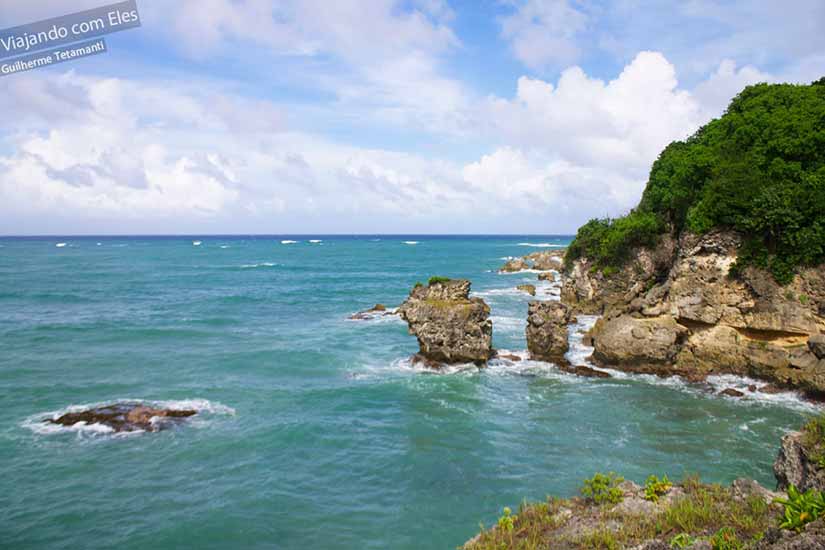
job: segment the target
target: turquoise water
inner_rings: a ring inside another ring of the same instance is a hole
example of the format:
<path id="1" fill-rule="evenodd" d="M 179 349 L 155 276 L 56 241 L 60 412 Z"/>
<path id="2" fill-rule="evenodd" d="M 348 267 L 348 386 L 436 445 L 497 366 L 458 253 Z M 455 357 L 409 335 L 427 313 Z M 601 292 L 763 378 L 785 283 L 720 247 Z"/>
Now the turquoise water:
<path id="1" fill-rule="evenodd" d="M 0 546 L 11 548 L 163 548 L 394 549 L 454 548 L 500 514 L 501 507 L 551 494 L 574 495 L 583 477 L 612 469 L 640 482 L 649 474 L 698 472 L 706 479 L 726 483 L 743 474 L 772 485 L 771 463 L 780 437 L 813 410 L 790 394 L 739 401 L 711 396 L 703 387 L 639 376 L 594 381 L 561 374 L 550 364 L 527 362 L 455 369 L 444 375 L 413 369 L 406 360 L 418 347 L 402 322 L 392 317 L 369 321 L 348 321 L 347 315 L 378 302 L 397 306 L 414 283 L 434 275 L 466 277 L 492 308 L 495 346 L 524 351 L 524 320 L 529 297 L 513 291 L 515 284 L 535 281 L 535 273 L 495 274 L 505 258 L 544 249 L 526 244 L 564 245 L 566 237 L 310 237 L 82 238 L 0 239 L 0 504 Z M 160 433 L 116 436 L 85 430 L 44 430 L 38 421 L 67 407 L 128 398 L 195 406 L 202 411 L 193 423 Z M 748 382 L 718 378 L 716 388 Z M 553 287 L 539 288 L 539 298 L 552 299 Z"/>

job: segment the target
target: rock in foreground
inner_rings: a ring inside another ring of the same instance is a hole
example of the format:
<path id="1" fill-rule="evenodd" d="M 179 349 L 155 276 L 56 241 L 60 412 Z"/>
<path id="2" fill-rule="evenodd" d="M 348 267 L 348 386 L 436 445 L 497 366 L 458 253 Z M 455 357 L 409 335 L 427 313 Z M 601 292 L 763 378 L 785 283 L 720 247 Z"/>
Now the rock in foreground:
<path id="1" fill-rule="evenodd" d="M 418 285 L 412 290 L 408 298 L 398 309 L 398 314 L 409 324 L 409 332 L 417 337 L 420 349 L 419 355 L 431 362 L 446 363 L 474 363 L 483 366 L 492 356 L 492 323 L 489 319 L 490 307 L 480 298 L 469 298 L 471 282 L 463 279 L 454 280 L 437 280 L 426 286 Z"/>
<path id="2" fill-rule="evenodd" d="M 115 432 L 151 431 L 152 432 L 159 431 L 196 414 L 196 410 L 186 410 L 166 409 L 149 407 L 139 403 L 115 403 L 77 412 L 66 413 L 55 419 L 47 419 L 46 422 L 70 427 L 80 423 L 87 425 L 98 424 L 111 428 Z"/>

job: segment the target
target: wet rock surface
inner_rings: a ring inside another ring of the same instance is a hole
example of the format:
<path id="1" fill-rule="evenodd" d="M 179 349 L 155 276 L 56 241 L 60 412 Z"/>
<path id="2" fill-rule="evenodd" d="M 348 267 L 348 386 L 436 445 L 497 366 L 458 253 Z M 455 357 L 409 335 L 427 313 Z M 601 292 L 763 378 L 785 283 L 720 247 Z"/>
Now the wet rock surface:
<path id="1" fill-rule="evenodd" d="M 57 418 L 44 420 L 46 422 L 70 427 L 80 423 L 87 425 L 98 424 L 111 428 L 115 432 L 121 432 L 144 431 L 155 432 L 172 426 L 187 418 L 197 414 L 196 410 L 154 408 L 138 403 L 116 403 L 97 407 L 83 411 L 66 413 Z"/>
<path id="2" fill-rule="evenodd" d="M 492 323 L 489 319 L 490 308 L 480 297 L 469 298 L 471 282 L 464 279 L 456 279 L 414 287 L 407 299 L 398 309 L 399 314 L 408 324 L 410 333 L 417 337 L 419 344 L 419 355 L 434 365 L 440 363 L 473 363 L 483 366 L 492 356 Z"/>

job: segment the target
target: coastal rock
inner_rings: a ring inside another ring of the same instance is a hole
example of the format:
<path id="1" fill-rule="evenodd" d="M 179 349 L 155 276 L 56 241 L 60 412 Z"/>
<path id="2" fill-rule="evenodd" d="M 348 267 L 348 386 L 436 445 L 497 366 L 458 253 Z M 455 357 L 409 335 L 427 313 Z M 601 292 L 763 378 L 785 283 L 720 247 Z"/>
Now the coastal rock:
<path id="1" fill-rule="evenodd" d="M 608 320 L 600 319 L 590 333 L 593 339 L 594 349 L 593 357 L 601 364 L 619 364 L 644 370 L 652 369 L 656 370 L 670 364 L 676 356 L 689 329 L 677 323 L 670 315 L 654 318 L 637 318 L 625 315 Z"/>
<path id="2" fill-rule="evenodd" d="M 385 305 L 378 303 L 373 307 L 369 309 L 362 311 L 356 313 L 349 316 L 349 319 L 354 320 L 366 320 L 375 318 L 377 316 L 389 315 L 393 315 L 393 312 L 389 311 Z"/>
<path id="3" fill-rule="evenodd" d="M 87 425 L 98 424 L 106 426 L 116 432 L 147 431 L 154 432 L 166 428 L 183 419 L 197 414 L 196 410 L 187 410 L 167 409 L 148 407 L 138 403 L 116 403 L 93 408 L 84 411 L 67 413 L 53 419 L 47 419 L 46 422 L 67 426 L 73 426 L 79 423 Z"/>
<path id="4" fill-rule="evenodd" d="M 556 277 L 556 273 L 552 271 L 546 271 L 538 274 L 537 278 L 539 279 L 537 280 L 543 280 L 547 281 L 554 282 Z"/>
<path id="5" fill-rule="evenodd" d="M 552 251 L 543 251 L 530 254 L 524 257 L 527 260 L 532 262 L 532 268 L 541 271 L 558 270 L 562 265 L 564 252 L 560 250 L 554 250 Z"/>
<path id="6" fill-rule="evenodd" d="M 501 267 L 499 271 L 506 273 L 516 272 L 528 269 L 530 269 L 530 265 L 527 261 L 522 258 L 515 258 L 508 261 Z"/>
<path id="7" fill-rule="evenodd" d="M 825 470 L 821 469 L 810 457 L 809 453 L 804 444 L 804 434 L 800 432 L 793 432 L 782 437 L 780 449 L 773 465 L 774 474 L 777 480 L 777 490 L 784 491 L 791 483 L 801 491 L 805 491 L 812 488 L 820 491 L 825 490 Z"/>
<path id="8" fill-rule="evenodd" d="M 516 288 L 521 291 L 525 292 L 531 295 L 531 296 L 535 296 L 536 294 L 536 289 L 535 285 L 529 284 L 521 284 L 523 285 L 518 285 Z"/>
<path id="9" fill-rule="evenodd" d="M 528 323 L 526 329 L 527 348 L 534 359 L 558 362 L 564 360 L 564 355 L 568 350 L 568 341 L 567 326 L 571 319 L 571 315 L 568 309 L 564 304 L 554 301 L 531 301 L 528 306 Z"/>
<path id="10" fill-rule="evenodd" d="M 414 288 L 407 299 L 398 309 L 398 313 L 408 324 L 410 333 L 417 337 L 421 356 L 431 361 L 442 363 L 468 363 L 485 364 L 492 355 L 492 323 L 489 319 L 490 307 L 480 298 L 469 298 L 471 282 L 463 279 L 437 281 L 427 286 L 421 285 Z"/>
<path id="11" fill-rule="evenodd" d="M 813 354 L 819 359 L 825 359 L 825 334 L 818 333 L 810 336 L 807 343 L 808 347 Z"/>
<path id="12" fill-rule="evenodd" d="M 793 531 L 774 529 L 769 529 L 766 533 L 763 539 L 756 544 L 755 550 L 825 550 L 825 521 L 820 519 L 806 525 L 800 534 Z"/>
<path id="13" fill-rule="evenodd" d="M 746 395 L 742 392 L 733 388 L 726 388 L 720 392 L 719 391 L 720 395 L 728 396 L 729 397 L 740 398 Z"/>
<path id="14" fill-rule="evenodd" d="M 815 394 L 825 394 L 825 320 L 819 310 L 825 299 L 825 269 L 803 269 L 788 286 L 780 286 L 767 271 L 749 267 L 736 278 L 729 276 L 742 238 L 731 232 L 717 231 L 700 236 L 684 233 L 678 241 L 666 236 L 655 248 L 635 250 L 636 258 L 617 272 L 608 275 L 592 266 L 585 257 L 577 260 L 564 271 L 561 299 L 575 311 L 604 314 L 591 333 L 596 360 L 620 369 L 682 375 L 699 378 L 711 373 L 727 373 L 759 377 L 780 386 L 800 389 Z M 643 319 L 649 319 L 657 328 L 648 330 Z"/>

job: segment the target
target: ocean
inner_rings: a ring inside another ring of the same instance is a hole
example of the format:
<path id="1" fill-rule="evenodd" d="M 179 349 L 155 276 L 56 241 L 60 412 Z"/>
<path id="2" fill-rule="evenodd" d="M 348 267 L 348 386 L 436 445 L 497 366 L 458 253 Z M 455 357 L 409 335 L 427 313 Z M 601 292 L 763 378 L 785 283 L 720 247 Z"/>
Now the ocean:
<path id="1" fill-rule="evenodd" d="M 791 393 L 731 399 L 713 394 L 722 388 L 748 386 L 749 380 L 718 376 L 708 385 L 618 373 L 611 379 L 576 378 L 547 363 L 493 361 L 486 370 L 462 365 L 437 374 L 409 364 L 418 343 L 394 315 L 356 322 L 347 316 L 380 303 L 397 307 L 415 283 L 436 275 L 471 279 L 473 292 L 491 305 L 495 348 L 524 355 L 527 295 L 514 289 L 520 283 L 538 284 L 538 299 L 557 299 L 558 285 L 536 281 L 536 273 L 497 274 L 506 258 L 567 245 L 568 236 L 300 236 L 88 237 L 0 238 L 0 504 L 0 547 L 19 549 L 241 549 L 453 549 L 498 518 L 504 506 L 517 507 L 521 501 L 576 494 L 583 478 L 612 470 L 641 483 L 651 473 L 679 478 L 690 472 L 723 484 L 745 475 L 773 487 L 771 466 L 781 436 L 817 410 Z M 126 399 L 199 409 L 192 421 L 158 433 L 111 434 L 97 426 L 70 429 L 44 425 L 41 420 L 76 407 Z M 571 331 L 571 356 L 582 362 L 589 352 L 579 336 L 596 318 L 581 315 Z"/>

